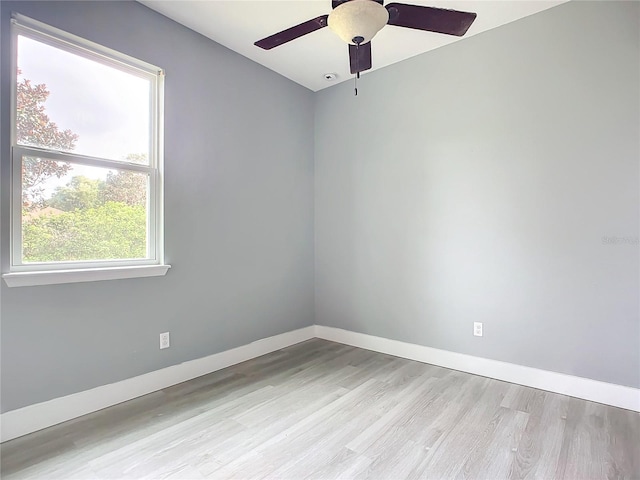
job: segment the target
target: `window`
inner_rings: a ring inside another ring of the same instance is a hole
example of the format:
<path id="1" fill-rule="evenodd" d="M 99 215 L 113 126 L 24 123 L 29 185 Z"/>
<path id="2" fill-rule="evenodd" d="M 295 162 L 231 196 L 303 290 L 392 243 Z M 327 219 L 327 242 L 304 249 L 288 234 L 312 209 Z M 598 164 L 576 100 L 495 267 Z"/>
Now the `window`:
<path id="1" fill-rule="evenodd" d="M 16 14 L 13 20 L 14 64 L 12 135 L 11 271 L 3 276 L 10 286 L 161 275 L 169 268 L 163 260 L 162 169 L 162 112 L 163 72 L 158 68 Z"/>

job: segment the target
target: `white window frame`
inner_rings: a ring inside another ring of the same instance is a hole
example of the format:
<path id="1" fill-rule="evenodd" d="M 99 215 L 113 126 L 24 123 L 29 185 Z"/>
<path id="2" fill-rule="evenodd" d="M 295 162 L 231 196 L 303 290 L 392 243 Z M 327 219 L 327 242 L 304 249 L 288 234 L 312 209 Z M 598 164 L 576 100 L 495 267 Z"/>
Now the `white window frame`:
<path id="1" fill-rule="evenodd" d="M 14 75 L 12 82 L 11 155 L 11 222 L 10 271 L 2 275 L 8 286 L 25 286 L 165 275 L 170 266 L 164 261 L 163 162 L 163 117 L 164 73 L 162 69 L 21 15 L 14 14 L 12 20 L 12 71 Z M 17 145 L 16 118 L 16 92 L 17 46 L 18 34 L 27 37 L 148 80 L 151 86 L 151 139 L 148 165 L 88 156 L 21 145 Z M 147 251 L 150 258 L 140 259 L 118 259 L 114 260 L 22 263 L 22 158 L 31 156 L 66 162 L 71 164 L 106 168 L 143 173 L 149 176 L 150 181 L 147 202 Z"/>

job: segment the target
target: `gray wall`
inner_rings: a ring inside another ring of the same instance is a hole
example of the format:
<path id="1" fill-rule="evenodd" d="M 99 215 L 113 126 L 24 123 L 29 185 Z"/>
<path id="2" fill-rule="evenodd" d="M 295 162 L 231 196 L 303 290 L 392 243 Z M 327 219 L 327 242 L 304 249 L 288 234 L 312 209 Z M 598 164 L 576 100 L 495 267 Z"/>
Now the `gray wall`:
<path id="1" fill-rule="evenodd" d="M 640 83 L 639 7 L 637 2 L 572 2 L 364 76 L 359 84 L 359 97 L 354 99 L 351 82 L 324 90 L 316 96 L 315 178 L 316 192 L 316 322 L 393 339 L 636 387 L 640 387 L 639 236 Z M 603 244 L 603 237 L 628 237 L 633 244 Z M 472 337 L 472 322 L 484 322 L 485 336 Z"/>
<path id="2" fill-rule="evenodd" d="M 8 15 L 13 10 L 166 68 L 166 251 L 173 268 L 166 277 L 27 288 L 1 288 L 2 411 L 6 411 L 134 376 L 314 323 L 314 154 L 315 158 L 316 323 L 631 386 L 640 386 L 639 260 L 638 245 L 603 243 L 603 237 L 639 237 L 639 4 L 570 3 L 362 77 L 359 97 L 354 99 L 350 81 L 314 95 L 307 90 L 133 2 L 2 2 L 0 126 L 2 258 L 8 259 Z M 171 331 L 172 348 L 159 351 L 158 332 Z M 470 334 L 473 320 L 485 323 L 485 336 L 477 339 Z"/>
<path id="3" fill-rule="evenodd" d="M 173 267 L 165 277 L 10 289 L 2 282 L 1 312 L 2 410 L 6 411 L 116 381 L 232 348 L 255 340 L 313 324 L 313 93 L 134 2 L 1 2 L 2 83 L 1 87 L 2 237 L 3 259 L 7 259 L 8 234 L 9 90 L 9 13 L 15 11 L 165 68 L 166 255 Z M 171 331 L 171 349 L 159 351 L 158 333 Z"/>

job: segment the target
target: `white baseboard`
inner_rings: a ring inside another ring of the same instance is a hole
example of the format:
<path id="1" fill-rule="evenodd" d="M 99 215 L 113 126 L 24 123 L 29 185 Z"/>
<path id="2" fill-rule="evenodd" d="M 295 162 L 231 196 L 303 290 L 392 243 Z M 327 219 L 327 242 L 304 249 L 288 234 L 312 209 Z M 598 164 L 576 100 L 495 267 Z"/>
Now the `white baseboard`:
<path id="1" fill-rule="evenodd" d="M 640 412 L 640 389 L 549 371 L 488 359 L 442 350 L 330 327 L 315 325 L 315 337 L 413 360 L 492 378 L 613 406 Z"/>
<path id="2" fill-rule="evenodd" d="M 300 329 L 259 340 L 246 345 L 198 359 L 165 368 L 121 381 L 7 412 L 0 415 L 1 429 L 0 441 L 4 442 L 113 405 L 228 367 L 315 337 L 314 336 L 314 326 Z"/>
<path id="3" fill-rule="evenodd" d="M 629 387 L 467 355 L 330 327 L 316 325 L 259 340 L 243 346 L 110 384 L 0 414 L 1 429 L 0 441 L 4 442 L 123 402 L 257 357 L 315 337 L 409 359 L 536 388 L 640 412 L 640 389 Z"/>

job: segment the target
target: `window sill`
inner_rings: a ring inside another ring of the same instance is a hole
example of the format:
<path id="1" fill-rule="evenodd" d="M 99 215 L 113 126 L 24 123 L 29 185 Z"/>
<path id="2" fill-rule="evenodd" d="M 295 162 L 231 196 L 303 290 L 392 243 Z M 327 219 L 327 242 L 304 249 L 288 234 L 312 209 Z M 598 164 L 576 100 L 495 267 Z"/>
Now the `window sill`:
<path id="1" fill-rule="evenodd" d="M 165 275 L 170 267 L 170 265 L 146 265 L 140 266 L 97 268 L 69 270 L 45 271 L 16 272 L 3 274 L 2 277 L 9 287 L 37 286 L 44 285 L 98 281 L 146 277 L 159 276 Z"/>

